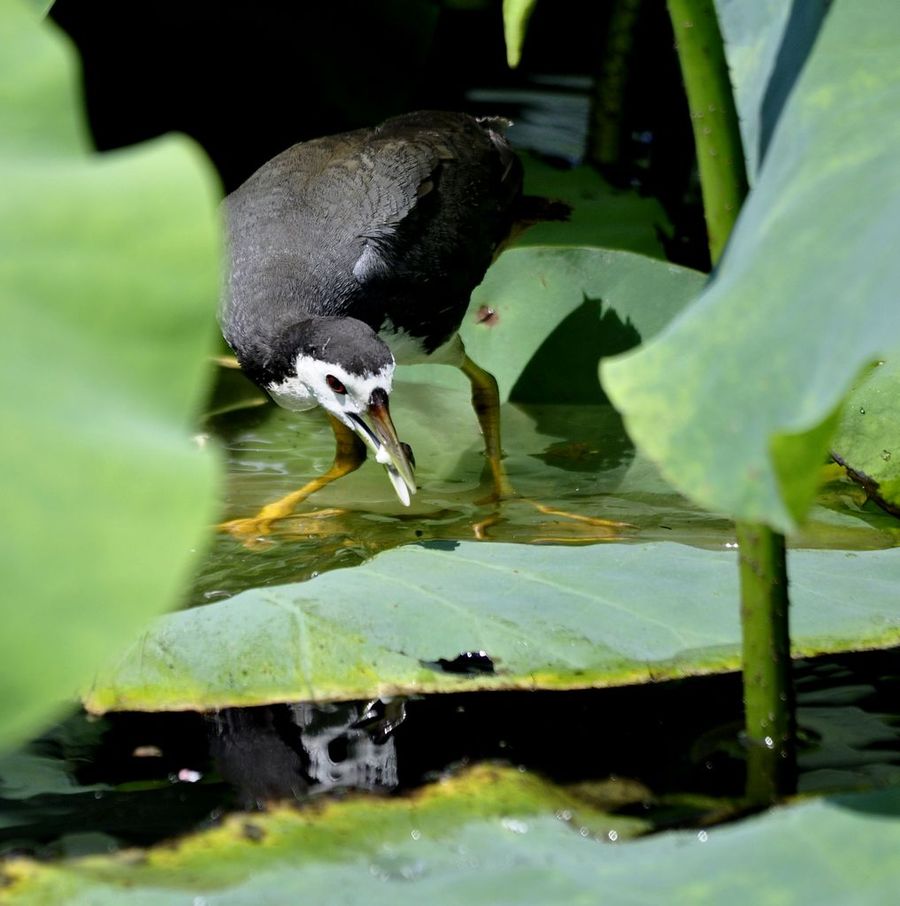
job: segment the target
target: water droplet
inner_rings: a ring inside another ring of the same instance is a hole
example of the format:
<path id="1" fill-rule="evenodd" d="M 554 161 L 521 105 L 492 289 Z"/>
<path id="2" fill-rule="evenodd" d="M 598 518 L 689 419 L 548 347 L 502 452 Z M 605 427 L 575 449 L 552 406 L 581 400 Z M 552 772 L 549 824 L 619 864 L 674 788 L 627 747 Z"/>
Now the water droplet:
<path id="1" fill-rule="evenodd" d="M 698 842 L 705 843 L 708 839 L 708 835 L 706 831 L 700 830 L 697 835 Z"/>
<path id="2" fill-rule="evenodd" d="M 766 736 L 763 741 L 767 749 L 774 749 L 774 741 L 772 737 Z"/>
<path id="3" fill-rule="evenodd" d="M 586 827 L 581 827 L 579 830 L 579 834 L 583 837 L 588 837 L 590 833 L 588 828 Z"/>
<path id="4" fill-rule="evenodd" d="M 516 819 L 506 818 L 501 821 L 502 826 L 506 829 L 514 833 L 521 834 L 525 834 L 528 829 L 528 825 L 524 822 Z"/>
<path id="5" fill-rule="evenodd" d="M 419 860 L 400 867 L 400 875 L 403 880 L 409 881 L 417 878 L 425 873 L 425 863 Z"/>
<path id="6" fill-rule="evenodd" d="M 885 461 L 889 461 L 891 458 L 891 451 L 884 449 L 881 453 L 881 458 Z"/>
<path id="7" fill-rule="evenodd" d="M 411 839 L 418 841 L 421 837 L 421 831 L 415 829 L 410 832 Z"/>
<path id="8" fill-rule="evenodd" d="M 859 413 L 862 415 L 866 414 L 866 411 L 864 407 L 860 407 L 859 409 Z"/>
<path id="9" fill-rule="evenodd" d="M 618 834 L 616 830 L 612 829 L 608 831 L 607 837 L 611 842 L 615 842 L 618 838 Z"/>

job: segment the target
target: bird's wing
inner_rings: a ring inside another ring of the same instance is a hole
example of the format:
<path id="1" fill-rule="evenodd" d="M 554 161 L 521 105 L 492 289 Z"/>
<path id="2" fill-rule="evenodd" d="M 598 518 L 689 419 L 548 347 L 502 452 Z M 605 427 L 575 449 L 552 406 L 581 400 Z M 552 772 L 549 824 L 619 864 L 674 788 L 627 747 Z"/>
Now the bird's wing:
<path id="1" fill-rule="evenodd" d="M 509 227 L 508 215 L 521 190 L 521 164 L 502 134 L 509 121 L 496 118 L 477 119 L 461 114 L 426 111 L 391 118 L 375 130 L 364 155 L 368 184 L 363 211 L 368 223 L 358 235 L 363 244 L 353 266 L 353 275 L 363 287 L 387 278 L 420 277 L 426 274 L 434 281 L 456 275 L 467 285 L 465 296 L 480 279 L 494 249 Z"/>
<path id="2" fill-rule="evenodd" d="M 437 140 L 411 140 L 399 137 L 373 142 L 372 152 L 366 163 L 367 190 L 363 198 L 360 213 L 364 220 L 358 233 L 350 239 L 352 244 L 360 243 L 359 254 L 352 267 L 353 277 L 362 286 L 394 276 L 405 244 L 404 226 L 412 219 L 420 221 L 434 205 L 432 195 L 443 162 L 453 160 L 452 148 Z"/>
<path id="3" fill-rule="evenodd" d="M 413 285 L 443 297 L 440 306 L 465 305 L 472 287 L 481 280 L 496 244 L 509 228 L 510 206 L 521 186 L 521 169 L 495 121 L 481 123 L 461 114 L 427 112 L 396 117 L 378 127 L 316 139 L 296 145 L 271 160 L 227 198 L 231 269 L 222 322 L 230 341 L 249 343 L 246 334 L 264 324 L 273 335 L 303 312 L 334 317 L 361 310 L 375 324 L 395 298 L 409 297 Z"/>

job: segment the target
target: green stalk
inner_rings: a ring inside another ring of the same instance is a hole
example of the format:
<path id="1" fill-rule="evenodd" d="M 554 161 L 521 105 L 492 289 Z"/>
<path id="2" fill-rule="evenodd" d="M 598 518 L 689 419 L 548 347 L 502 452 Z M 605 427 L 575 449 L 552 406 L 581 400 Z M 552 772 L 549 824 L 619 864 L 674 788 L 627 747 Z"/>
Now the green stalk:
<path id="1" fill-rule="evenodd" d="M 692 120 L 711 256 L 714 265 L 718 262 L 748 191 L 748 185 L 738 120 L 720 30 L 713 0 L 667 0 Z"/>
<path id="2" fill-rule="evenodd" d="M 644 0 L 614 0 L 608 25 L 606 44 L 592 102 L 588 156 L 591 162 L 602 169 L 617 168 L 621 165 L 624 146 L 625 100 L 631 61 L 634 51 L 636 27 Z"/>
<path id="3" fill-rule="evenodd" d="M 754 802 L 765 803 L 791 790 L 795 775 L 795 720 L 790 655 L 788 588 L 784 537 L 764 525 L 739 521 L 736 526 L 739 549 L 745 721 L 748 750 L 747 796 Z M 738 121 L 714 0 L 667 0 L 691 114 L 712 262 L 717 265 L 749 189 Z"/>
<path id="4" fill-rule="evenodd" d="M 755 802 L 765 803 L 793 790 L 796 778 L 795 737 L 795 713 L 790 654 L 788 580 L 786 568 L 784 537 L 761 524 L 741 522 L 736 526 L 739 549 L 745 721 L 748 749 L 747 797 Z"/>

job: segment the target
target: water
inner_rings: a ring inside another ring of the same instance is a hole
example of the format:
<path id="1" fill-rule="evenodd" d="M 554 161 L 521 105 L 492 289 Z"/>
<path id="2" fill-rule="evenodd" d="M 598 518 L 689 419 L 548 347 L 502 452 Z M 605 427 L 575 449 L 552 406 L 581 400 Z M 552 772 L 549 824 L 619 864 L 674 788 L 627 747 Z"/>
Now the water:
<path id="1" fill-rule="evenodd" d="M 416 451 L 419 491 L 409 509 L 399 505 L 384 469 L 372 461 L 301 503 L 294 517 L 275 523 L 272 534 L 261 540 L 246 539 L 249 547 L 224 532 L 216 535 L 187 600 L 190 605 L 204 604 L 249 588 L 304 580 L 330 569 L 356 565 L 383 550 L 420 540 L 472 540 L 485 521 L 484 540 L 566 544 L 668 540 L 709 548 L 729 548 L 735 543 L 732 521 L 697 508 L 665 484 L 652 464 L 636 453 L 611 405 L 503 406 L 502 418 L 506 469 L 522 499 L 504 502 L 499 508 L 487 501 L 491 485 L 485 482 L 482 446 L 464 378 L 445 368 L 460 381 L 441 388 L 401 381 L 395 386 L 391 409 L 400 435 Z M 204 429 L 222 444 L 226 457 L 228 482 L 221 518 L 253 516 L 265 503 L 280 499 L 329 467 L 333 454 L 333 436 L 321 412 L 290 413 L 270 405 L 257 405 L 261 395 L 238 375 L 229 374 L 216 402 L 222 413 L 209 418 Z M 900 523 L 865 500 L 864 492 L 832 470 L 807 528 L 790 542 L 796 546 L 858 550 L 892 547 L 900 543 Z M 592 524 L 588 519 L 625 523 L 619 528 Z"/>
<path id="2" fill-rule="evenodd" d="M 303 703 L 226 710 L 214 715 L 122 713 L 93 720 L 79 713 L 20 752 L 0 759 L 0 854 L 25 853 L 41 856 L 109 851 L 124 845 L 145 845 L 215 823 L 228 809 L 257 807 L 272 799 L 306 800 L 353 788 L 398 796 L 460 767 L 486 760 L 508 762 L 565 784 L 574 795 L 615 814 L 649 819 L 657 829 L 701 825 L 735 816 L 744 781 L 744 751 L 741 744 L 741 688 L 737 674 L 622 688 L 575 692 L 512 692 L 441 695 L 387 703 L 354 702 L 317 708 Z M 900 649 L 799 661 L 796 666 L 800 730 L 799 791 L 824 792 L 885 786 L 900 781 Z"/>

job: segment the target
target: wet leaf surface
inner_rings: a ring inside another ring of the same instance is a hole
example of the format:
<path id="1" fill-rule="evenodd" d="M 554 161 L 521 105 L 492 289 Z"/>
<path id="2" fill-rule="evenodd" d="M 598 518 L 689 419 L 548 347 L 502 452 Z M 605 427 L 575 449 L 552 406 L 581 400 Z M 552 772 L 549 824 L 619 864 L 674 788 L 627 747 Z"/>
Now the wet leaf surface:
<path id="1" fill-rule="evenodd" d="M 139 639 L 112 670 L 100 676 L 85 697 L 90 710 L 206 709 L 300 699 L 314 701 L 467 689 L 576 688 L 643 682 L 739 667 L 739 627 L 734 602 L 737 592 L 733 552 L 702 550 L 671 543 L 593 545 L 584 547 L 432 542 L 389 551 L 357 568 L 333 571 L 306 583 L 250 590 L 227 600 L 165 617 Z M 894 605 L 900 562 L 894 550 L 839 554 L 802 550 L 791 553 L 794 651 L 798 654 L 892 645 L 900 641 L 900 618 Z M 452 660 L 464 652 L 485 652 L 495 667 L 494 673 L 459 674 L 434 668 L 441 659 Z"/>
<path id="2" fill-rule="evenodd" d="M 190 598 L 200 609 L 171 616 L 140 640 L 119 666 L 98 680 L 88 698 L 93 708 L 202 708 L 301 699 L 372 697 L 383 692 L 522 687 L 576 688 L 736 667 L 737 619 L 734 609 L 733 527 L 727 520 L 705 513 L 674 492 L 647 461 L 636 455 L 610 406 L 503 406 L 508 475 L 522 496 L 497 505 L 486 502 L 481 445 L 463 377 L 456 387 L 400 382 L 393 393 L 395 423 L 418 454 L 420 491 L 409 511 L 399 507 L 382 469 L 372 462 L 316 495 L 264 537 L 240 540 L 219 533 Z M 332 434 L 317 412 L 296 414 L 254 405 L 211 418 L 208 428 L 223 439 L 229 460 L 228 516 L 249 515 L 326 467 L 332 454 Z M 814 651 L 892 642 L 893 625 L 888 585 L 896 566 L 893 558 L 797 551 L 799 650 Z M 806 531 L 793 542 L 804 547 L 878 549 L 896 546 L 899 528 L 891 517 L 853 497 L 858 490 L 845 480 L 832 480 Z M 494 670 L 450 672 L 439 665 L 479 651 Z M 812 576 L 818 571 L 837 576 L 826 592 L 827 608 L 816 601 Z M 229 390 L 218 402 L 245 398 L 245 387 L 228 371 Z M 372 556 L 412 542 L 425 543 L 363 566 Z M 860 579 L 871 580 L 873 592 L 860 601 Z M 662 542 L 671 540 L 707 549 L 706 553 Z M 711 637 L 700 639 L 712 620 L 719 621 Z M 648 649 L 633 649 L 635 639 L 648 638 Z M 532 578 L 525 582 L 516 571 L 527 568 Z M 473 543 L 478 525 L 487 540 Z"/>
<path id="3" fill-rule="evenodd" d="M 596 902 L 598 891 L 613 890 L 615 903 L 710 903 L 724 900 L 760 904 L 881 904 L 900 879 L 894 853 L 900 842 L 900 793 L 894 791 L 838 796 L 784 806 L 733 825 L 668 833 L 627 843 L 641 823 L 595 813 L 583 798 L 520 773 L 486 766 L 427 788 L 413 798 L 397 800 L 358 799 L 295 811 L 281 808 L 263 816 L 233 816 L 217 828 L 165 847 L 49 865 L 19 860 L 5 864 L 6 888 L 0 896 L 9 903 L 183 903 L 190 896 L 211 903 L 281 902 L 300 897 L 315 902 L 357 902 L 361 883 L 368 903 L 474 902 L 499 903 Z"/>

